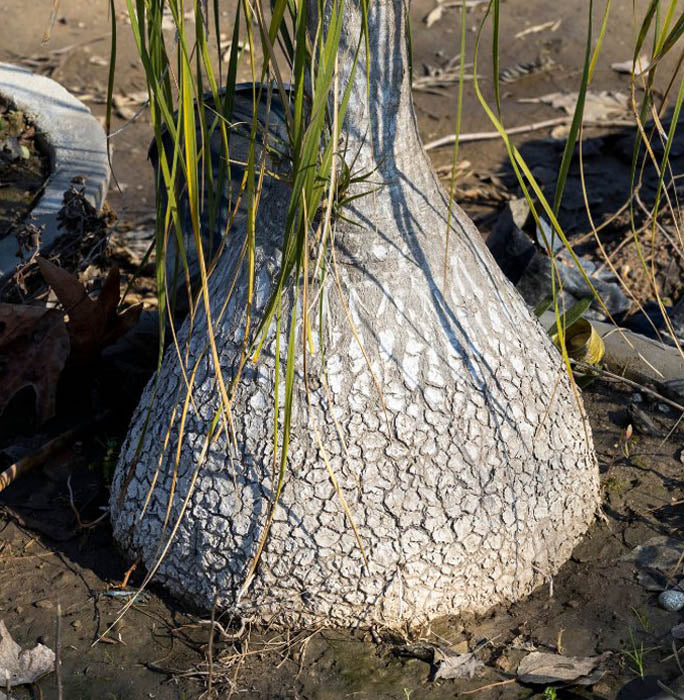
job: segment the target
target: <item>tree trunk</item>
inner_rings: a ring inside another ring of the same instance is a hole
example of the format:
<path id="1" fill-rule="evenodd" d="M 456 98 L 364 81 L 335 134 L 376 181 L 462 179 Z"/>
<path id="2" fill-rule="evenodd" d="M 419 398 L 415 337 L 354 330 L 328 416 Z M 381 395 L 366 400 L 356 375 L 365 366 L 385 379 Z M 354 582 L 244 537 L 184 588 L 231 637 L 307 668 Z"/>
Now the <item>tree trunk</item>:
<path id="1" fill-rule="evenodd" d="M 183 438 L 177 484 L 172 488 L 182 402 L 186 388 L 175 348 L 168 349 L 147 420 L 156 380 L 151 380 L 132 422 L 112 487 L 113 532 L 126 553 L 153 568 L 163 553 L 155 578 L 174 594 L 199 607 L 217 606 L 284 622 L 330 621 L 347 625 L 418 623 L 442 614 L 484 610 L 500 601 L 519 599 L 556 572 L 592 519 L 598 503 L 598 476 L 589 427 L 557 353 L 512 286 L 504 279 L 468 217 L 445 197 L 421 145 L 411 101 L 406 38 L 407 8 L 402 0 L 376 0 L 370 4 L 370 83 L 366 84 L 365 55 L 360 56 L 345 124 L 346 159 L 356 172 L 375 172 L 358 190 L 382 188 L 354 201 L 344 216 L 362 225 L 337 221 L 335 242 L 339 288 L 329 272 L 323 305 L 327 343 L 324 371 L 308 356 L 308 401 L 301 380 L 297 385 L 286 481 L 260 561 L 248 588 L 239 596 L 266 522 L 277 479 L 273 462 L 276 329 L 272 330 L 258 366 L 245 368 L 233 408 L 236 451 L 222 433 L 203 458 L 204 439 L 219 402 L 213 366 L 206 352 L 206 321 L 200 312 L 191 332 L 189 357 L 183 359 L 188 377 L 201 355 Z M 237 243 L 225 251 L 211 280 L 214 320 L 236 274 L 238 290 L 215 329 L 224 374 L 229 380 L 240 361 L 247 279 Z M 288 190 L 275 183 L 262 202 L 257 226 L 256 295 L 252 314 L 259 319 L 276 277 Z M 344 85 L 361 27 L 358 0 L 347 0 L 340 64 Z M 367 567 L 331 475 L 339 485 L 363 545 Z M 280 423 L 287 328 L 281 328 Z M 187 322 L 181 334 L 181 347 L 189 331 Z M 135 452 L 147 421 L 137 461 Z"/>

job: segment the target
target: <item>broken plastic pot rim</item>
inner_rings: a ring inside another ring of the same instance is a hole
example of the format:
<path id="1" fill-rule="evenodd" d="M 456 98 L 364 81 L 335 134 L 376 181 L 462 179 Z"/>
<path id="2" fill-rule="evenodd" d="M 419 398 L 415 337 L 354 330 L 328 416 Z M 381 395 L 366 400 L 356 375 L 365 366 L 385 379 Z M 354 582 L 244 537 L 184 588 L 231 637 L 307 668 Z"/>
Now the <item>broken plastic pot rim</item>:
<path id="1" fill-rule="evenodd" d="M 64 204 L 63 197 L 76 177 L 85 177 L 84 195 L 97 211 L 101 210 L 108 188 L 110 175 L 106 136 L 102 127 L 88 107 L 57 82 L 45 76 L 35 74 L 23 67 L 0 62 L 0 94 L 12 105 L 26 114 L 36 129 L 37 139 L 50 159 L 50 171 L 42 193 L 25 222 L 33 225 L 41 232 L 37 248 L 30 247 L 24 253 L 24 259 L 31 259 L 37 252 L 46 255 L 63 232 L 59 226 L 58 214 Z M 11 234 L 0 239 L 0 281 L 6 280 L 23 261 L 18 255 L 19 244 L 15 236 Z"/>

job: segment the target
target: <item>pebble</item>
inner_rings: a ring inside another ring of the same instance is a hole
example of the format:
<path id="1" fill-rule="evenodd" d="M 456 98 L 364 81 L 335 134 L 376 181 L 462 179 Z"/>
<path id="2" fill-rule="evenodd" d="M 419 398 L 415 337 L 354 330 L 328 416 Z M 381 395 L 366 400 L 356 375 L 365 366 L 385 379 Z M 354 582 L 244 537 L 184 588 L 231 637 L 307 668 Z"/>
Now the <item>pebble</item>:
<path id="1" fill-rule="evenodd" d="M 684 592 L 676 590 L 666 590 L 661 593 L 658 598 L 658 601 L 661 607 L 671 612 L 675 612 L 684 608 Z"/>
<path id="2" fill-rule="evenodd" d="M 50 609 L 54 607 L 53 602 L 48 599 L 43 599 L 35 602 L 34 605 L 36 608 Z"/>
<path id="3" fill-rule="evenodd" d="M 76 619 L 78 620 L 74 620 L 71 624 L 72 627 L 76 630 L 80 628 L 82 624 L 80 620 Z"/>
<path id="4" fill-rule="evenodd" d="M 496 661 L 495 665 L 499 668 L 506 673 L 508 673 L 512 671 L 515 666 L 516 668 L 518 661 L 516 660 L 512 660 L 506 656 L 501 655 Z"/>
<path id="5" fill-rule="evenodd" d="M 469 649 L 468 642 L 467 640 L 463 640 L 455 644 L 449 648 L 459 654 L 464 654 L 468 653 Z"/>

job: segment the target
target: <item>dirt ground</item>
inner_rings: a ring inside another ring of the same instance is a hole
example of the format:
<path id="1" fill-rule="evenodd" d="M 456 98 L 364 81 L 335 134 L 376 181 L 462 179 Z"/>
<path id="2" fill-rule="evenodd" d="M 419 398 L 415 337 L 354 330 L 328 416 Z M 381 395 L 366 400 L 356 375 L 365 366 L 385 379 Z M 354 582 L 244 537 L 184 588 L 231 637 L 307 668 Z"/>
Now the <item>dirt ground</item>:
<path id="1" fill-rule="evenodd" d="M 639 403 L 656 424 L 650 435 L 636 433 L 626 449 L 622 443 L 629 402 L 643 397 L 597 381 L 585 391 L 603 481 L 603 514 L 556 577 L 527 600 L 493 609 L 487 616 L 448 618 L 409 638 L 379 630 L 361 635 L 333 629 L 292 630 L 285 634 L 247 626 L 235 641 L 209 640 L 208 626 L 152 589 L 117 623 L 125 593 L 113 586 L 122 583 L 128 566 L 115 552 L 106 518 L 98 522 L 107 501 L 106 479 L 151 358 L 136 367 L 132 361 L 107 364 L 91 374 L 66 382 L 70 395 L 60 399 L 76 406 L 67 420 L 50 426 L 53 435 L 88 415 L 89 407 L 101 400 L 112 413 L 42 469 L 16 482 L 0 495 L 0 616 L 17 642 L 26 647 L 40 641 L 62 652 L 64 699 L 198 698 L 210 680 L 218 698 L 367 698 L 405 700 L 475 697 L 484 700 L 543 697 L 544 686 L 525 686 L 512 680 L 524 647 L 582 656 L 608 653 L 605 676 L 594 687 L 558 690 L 558 698 L 646 698 L 657 692 L 656 678 L 669 682 L 681 673 L 673 655 L 670 629 L 683 619 L 658 607 L 656 592 L 639 583 L 634 562 L 624 558 L 636 547 L 662 534 L 682 542 L 684 490 L 681 455 L 682 435 L 665 404 Z M 547 68 L 502 85 L 505 125 L 513 127 L 559 116 L 552 107 L 517 100 L 575 88 L 580 79 L 586 31 L 586 2 L 574 0 L 559 4 L 534 0 L 503 3 L 501 67 L 522 73 L 519 65 L 542 62 Z M 84 98 L 97 116 L 103 117 L 110 25 L 105 2 L 63 0 L 49 43 L 40 44 L 53 3 L 33 5 L 28 23 L 25 1 L 0 0 L 3 27 L 0 60 L 25 63 L 57 80 Z M 153 229 L 154 199 L 152 173 L 145 156 L 152 132 L 146 113 L 112 138 L 114 178 L 108 201 L 118 218 L 114 228 L 114 248 L 120 262 L 134 264 Z M 457 180 L 459 200 L 487 234 L 505 200 L 518 194 L 500 141 L 489 140 L 461 145 L 461 159 L 469 162 Z M 621 129 L 589 131 L 591 153 L 589 192 L 601 217 L 612 215 L 626 199 L 629 183 L 629 141 Z M 434 6 L 433 0 L 416 0 L 411 8 L 415 74 L 420 75 L 445 64 L 458 52 L 459 9 L 445 9 L 441 20 L 428 28 L 422 20 Z M 593 88 L 628 91 L 628 77 L 610 70 L 610 63 L 629 60 L 633 43 L 632 2 L 615 1 L 611 26 Z M 145 84 L 122 2 L 117 2 L 118 50 L 116 89 L 122 104 L 112 128 L 122 128 Z M 415 105 L 425 143 L 454 132 L 457 90 L 454 85 L 437 93 L 415 92 Z M 487 669 L 471 680 L 437 680 L 421 646 L 439 645 L 477 652 Z M 551 188 L 561 153 L 546 129 L 515 138 L 544 186 Z M 28 426 L 4 424 L 7 438 L 0 435 L 0 468 L 45 441 Z M 681 269 L 673 247 L 663 242 L 655 257 L 663 292 L 675 303 L 682 294 Z M 562 223 L 579 238 L 589 231 L 574 169 L 561 213 Z M 492 131 L 469 83 L 466 88 L 462 133 Z M 58 698 L 55 674 L 40 682 L 40 691 L 14 690 L 12 698 Z M 475 33 L 483 7 L 468 10 L 468 56 L 472 56 Z M 633 251 L 626 245 L 615 254 L 615 265 L 636 268 Z M 624 223 L 617 223 L 605 242 L 613 252 L 624 238 Z M 646 281 L 634 271 L 630 279 L 645 300 L 654 297 Z M 436 168 L 450 165 L 451 149 L 431 150 Z M 516 32 L 548 22 L 558 26 L 515 39 Z M 486 98 L 492 100 L 490 75 L 483 69 L 482 83 Z M 234 3 L 223 3 L 227 33 Z M 139 238 L 136 252 L 126 248 L 133 235 Z M 149 299 L 150 288 L 139 290 L 140 297 Z M 589 243 L 581 254 L 593 255 Z"/>

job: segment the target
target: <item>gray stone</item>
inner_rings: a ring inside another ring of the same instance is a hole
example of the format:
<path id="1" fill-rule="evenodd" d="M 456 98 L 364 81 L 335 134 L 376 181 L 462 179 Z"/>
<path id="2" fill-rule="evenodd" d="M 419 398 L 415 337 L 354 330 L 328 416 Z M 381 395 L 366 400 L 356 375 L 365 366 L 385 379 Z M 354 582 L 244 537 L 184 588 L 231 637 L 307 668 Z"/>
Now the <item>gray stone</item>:
<path id="1" fill-rule="evenodd" d="M 658 601 L 661 607 L 670 612 L 676 612 L 684 608 L 684 592 L 677 590 L 666 590 L 659 594 Z"/>

